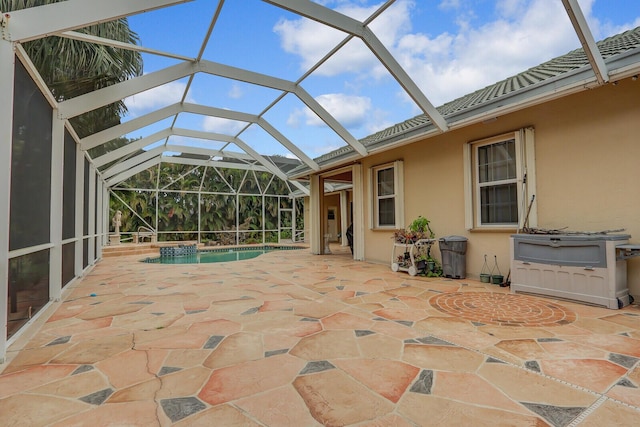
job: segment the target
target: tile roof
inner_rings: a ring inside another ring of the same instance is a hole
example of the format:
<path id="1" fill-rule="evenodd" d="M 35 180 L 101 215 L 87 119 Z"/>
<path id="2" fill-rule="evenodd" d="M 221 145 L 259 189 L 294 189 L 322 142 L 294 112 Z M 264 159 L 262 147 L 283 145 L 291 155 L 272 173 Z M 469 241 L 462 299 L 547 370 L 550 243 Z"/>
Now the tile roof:
<path id="1" fill-rule="evenodd" d="M 447 103 L 437 109 L 446 117 L 461 110 L 467 109 L 513 92 L 564 74 L 582 67 L 589 66 L 589 61 L 583 49 L 579 48 L 561 56 L 531 68 L 521 73 Z M 633 30 L 602 40 L 597 45 L 604 59 L 640 47 L 640 27 Z"/>
<path id="2" fill-rule="evenodd" d="M 463 113 L 470 113 L 497 100 L 501 100 L 510 96 L 566 76 L 572 72 L 582 69 L 587 70 L 591 69 L 588 59 L 583 49 L 579 48 L 561 56 L 531 68 L 523 72 L 449 102 L 437 108 L 440 113 L 450 121 Z M 431 129 L 435 129 L 430 119 L 423 114 L 409 119 L 361 139 L 360 142 L 367 148 L 377 147 L 410 137 L 414 134 L 422 134 Z M 629 51 L 640 48 L 640 27 L 605 39 L 596 43 L 605 61 L 621 55 Z M 334 159 L 356 154 L 352 147 L 346 146 L 314 159 L 320 165 L 325 164 Z M 293 170 L 300 173 L 306 166 Z"/>

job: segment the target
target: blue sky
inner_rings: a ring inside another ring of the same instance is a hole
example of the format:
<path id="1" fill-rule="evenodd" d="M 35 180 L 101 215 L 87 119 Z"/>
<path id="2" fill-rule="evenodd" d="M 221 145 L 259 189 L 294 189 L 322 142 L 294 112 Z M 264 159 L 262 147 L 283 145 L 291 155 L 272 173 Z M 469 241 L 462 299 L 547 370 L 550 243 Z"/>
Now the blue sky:
<path id="1" fill-rule="evenodd" d="M 442 104 L 579 47 L 579 43 L 560 0 L 398 0 L 371 23 L 371 28 L 435 106 Z M 202 58 L 289 80 L 296 81 L 347 35 L 258 0 L 226 0 Z M 360 40 L 353 39 L 328 61 L 303 80 L 301 85 L 358 139 L 421 113 L 419 109 Z M 142 46 L 194 57 L 198 54 L 218 1 L 198 0 L 193 2 L 129 17 L 130 25 L 140 36 Z M 294 96 L 288 96 L 264 113 L 263 117 L 312 158 L 346 144 Z M 187 101 L 222 108 L 256 114 L 262 113 L 280 95 L 278 91 L 199 73 L 187 95 Z M 640 26 L 640 0 L 578 0 L 597 40 Z M 186 86 L 186 78 L 146 92 L 127 100 L 132 119 L 158 107 L 180 101 Z M 175 126 L 236 135 L 246 124 L 182 113 Z M 365 0 L 326 0 L 315 2 L 362 21 L 370 16 L 384 2 Z M 263 154 L 291 154 L 258 126 L 252 125 L 240 135 L 241 139 Z M 145 73 L 156 71 L 178 61 L 144 54 Z M 135 132 L 128 137 L 144 136 L 171 125 L 170 120 Z M 195 141 L 173 136 L 172 143 L 223 147 L 222 143 Z"/>

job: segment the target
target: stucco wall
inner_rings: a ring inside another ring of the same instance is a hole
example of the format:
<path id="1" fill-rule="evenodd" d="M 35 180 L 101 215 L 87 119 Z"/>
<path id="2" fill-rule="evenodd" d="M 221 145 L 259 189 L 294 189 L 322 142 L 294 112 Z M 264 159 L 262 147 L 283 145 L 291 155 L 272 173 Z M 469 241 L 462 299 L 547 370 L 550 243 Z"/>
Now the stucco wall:
<path id="1" fill-rule="evenodd" d="M 306 196 L 308 197 L 304 197 L 304 213 L 303 211 L 304 219 L 304 242 L 309 244 L 310 240 L 311 215 L 310 212 L 310 197 Z"/>
<path id="2" fill-rule="evenodd" d="M 535 130 L 538 226 L 551 229 L 567 227 L 571 230 L 588 231 L 623 228 L 632 236 L 631 243 L 640 243 L 640 82 L 627 79 L 616 84 L 594 89 L 501 117 L 492 123 L 475 125 L 369 157 L 362 162 L 366 174 L 369 167 L 399 159 L 404 160 L 405 180 L 405 221 L 408 225 L 418 214 L 429 218 L 437 237 L 454 234 L 468 237 L 467 268 L 468 277 L 477 278 L 483 265 L 484 254 L 497 255 L 501 271 L 506 275 L 509 269 L 509 232 L 466 231 L 464 219 L 463 172 L 463 146 L 469 142 L 532 126 Z M 369 218 L 371 207 L 369 181 L 366 178 L 365 229 L 365 256 L 368 261 L 391 263 L 392 232 L 370 230 Z M 632 295 L 640 300 L 640 258 L 628 261 L 628 284 Z M 437 247 L 434 253 L 439 257 L 440 253 Z"/>

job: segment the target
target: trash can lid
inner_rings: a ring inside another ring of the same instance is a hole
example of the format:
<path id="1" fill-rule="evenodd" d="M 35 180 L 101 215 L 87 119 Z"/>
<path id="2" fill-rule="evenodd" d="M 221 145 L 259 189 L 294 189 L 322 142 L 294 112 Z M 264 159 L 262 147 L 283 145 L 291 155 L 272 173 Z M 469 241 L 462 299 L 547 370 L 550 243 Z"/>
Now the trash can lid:
<path id="1" fill-rule="evenodd" d="M 439 241 L 448 242 L 457 242 L 468 241 L 468 239 L 467 238 L 463 236 L 452 235 L 450 236 L 446 236 L 439 239 Z"/>

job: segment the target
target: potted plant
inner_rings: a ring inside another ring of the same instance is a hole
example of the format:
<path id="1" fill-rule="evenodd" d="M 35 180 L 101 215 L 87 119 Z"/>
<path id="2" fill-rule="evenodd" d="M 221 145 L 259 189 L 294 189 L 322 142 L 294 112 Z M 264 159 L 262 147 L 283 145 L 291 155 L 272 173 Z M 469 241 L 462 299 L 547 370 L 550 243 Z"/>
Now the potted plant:
<path id="1" fill-rule="evenodd" d="M 429 238 L 433 238 L 436 236 L 433 232 L 430 227 L 430 221 L 422 216 L 420 216 L 413 221 L 409 226 L 409 230 L 414 233 L 418 236 L 423 239 Z"/>
<path id="2" fill-rule="evenodd" d="M 420 272 L 428 272 L 428 258 L 427 253 L 425 247 L 421 245 L 416 247 L 415 263 L 416 269 Z"/>
<path id="3" fill-rule="evenodd" d="M 408 243 L 412 243 L 407 241 L 408 237 L 406 231 L 404 230 L 399 229 L 394 231 L 394 235 L 393 237 L 396 243 L 403 243 L 401 244 Z"/>
<path id="4" fill-rule="evenodd" d="M 404 256 L 399 256 L 396 262 L 392 262 L 392 270 L 396 272 L 398 268 L 414 268 L 418 271 L 429 277 L 437 277 L 442 276 L 442 269 L 438 261 L 431 256 L 431 248 L 434 241 L 435 234 L 430 227 L 430 221 L 423 216 L 419 216 L 411 222 L 407 228 L 394 231 L 393 236 L 396 243 L 406 245 L 415 245 L 410 249 L 406 250 Z M 410 259 L 410 251 L 413 251 L 413 266 Z"/>
<path id="5" fill-rule="evenodd" d="M 442 269 L 439 261 L 431 256 L 431 249 L 434 242 L 427 242 L 420 246 L 418 254 L 416 258 L 416 265 L 420 260 L 422 268 L 426 276 L 431 277 L 440 277 L 442 274 Z M 408 228 L 415 236 L 416 241 L 420 240 L 435 239 L 435 234 L 430 226 L 430 220 L 422 216 L 419 216 L 412 221 Z"/>
<path id="6" fill-rule="evenodd" d="M 433 258 L 429 258 L 427 261 L 427 269 L 425 270 L 427 278 L 428 277 L 441 277 L 443 273 L 442 268 L 440 264 L 437 259 Z"/>
<path id="7" fill-rule="evenodd" d="M 484 262 L 480 275 L 480 281 L 483 283 L 490 283 L 491 279 L 491 272 L 488 266 L 487 261 L 487 256 L 485 253 L 484 258 Z"/>
<path id="8" fill-rule="evenodd" d="M 425 239 L 432 239 L 435 237 L 435 233 L 433 231 L 430 227 L 430 221 L 426 218 L 422 216 L 415 218 L 409 226 L 409 230 L 418 235 L 416 240 Z M 427 267 L 426 271 L 434 271 L 435 267 L 435 260 L 431 256 L 431 252 L 432 242 L 430 242 L 425 245 L 426 246 L 426 250 L 424 258 L 427 263 Z"/>

